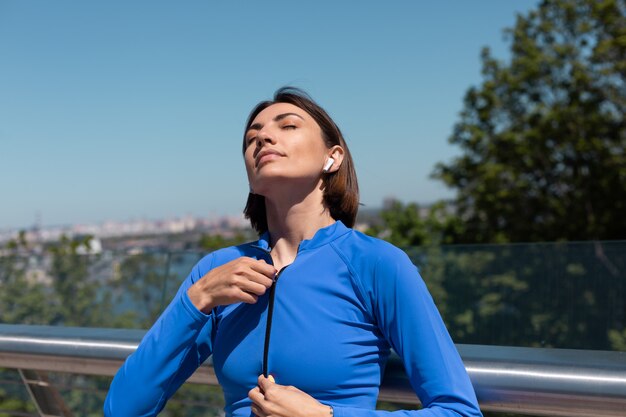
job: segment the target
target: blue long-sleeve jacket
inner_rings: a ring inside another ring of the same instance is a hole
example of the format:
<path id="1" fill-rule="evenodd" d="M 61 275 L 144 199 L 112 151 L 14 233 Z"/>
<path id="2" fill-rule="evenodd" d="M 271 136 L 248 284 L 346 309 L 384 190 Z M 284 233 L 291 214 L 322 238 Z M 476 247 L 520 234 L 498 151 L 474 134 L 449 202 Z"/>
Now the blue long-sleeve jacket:
<path id="1" fill-rule="evenodd" d="M 392 347 L 401 358 L 413 388 L 423 404 L 423 410 L 391 412 L 392 416 L 481 416 L 472 386 L 459 355 L 419 274 L 405 253 L 392 245 L 350 229 L 338 222 L 319 230 L 312 239 L 301 242 L 294 262 L 282 270 L 274 286 L 273 307 L 266 367 L 279 384 L 296 386 L 321 402 L 333 406 L 335 417 L 380 417 L 390 412 L 374 410 L 385 365 Z M 258 376 L 263 372 L 268 310 L 270 303 L 269 291 L 254 304 L 240 303 L 216 308 L 208 315 L 196 309 L 187 296 L 187 289 L 213 268 L 243 256 L 271 261 L 266 233 L 259 241 L 216 251 L 201 260 L 181 286 L 176 296 L 114 378 L 105 403 L 105 416 L 118 417 L 155 416 L 184 381 L 212 354 L 214 369 L 224 392 L 226 416 L 251 416 L 248 390 L 256 386 Z"/>

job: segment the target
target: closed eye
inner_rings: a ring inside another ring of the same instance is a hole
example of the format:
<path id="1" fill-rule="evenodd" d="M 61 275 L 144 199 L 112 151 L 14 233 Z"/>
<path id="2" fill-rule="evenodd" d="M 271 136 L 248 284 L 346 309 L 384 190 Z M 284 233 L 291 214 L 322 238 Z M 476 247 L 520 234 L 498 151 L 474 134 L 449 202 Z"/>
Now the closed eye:
<path id="1" fill-rule="evenodd" d="M 283 129 L 295 129 L 298 127 L 295 125 L 287 125 L 283 126 Z"/>
<path id="2" fill-rule="evenodd" d="M 256 141 L 256 136 L 252 136 L 246 139 L 246 145 L 249 146 Z"/>

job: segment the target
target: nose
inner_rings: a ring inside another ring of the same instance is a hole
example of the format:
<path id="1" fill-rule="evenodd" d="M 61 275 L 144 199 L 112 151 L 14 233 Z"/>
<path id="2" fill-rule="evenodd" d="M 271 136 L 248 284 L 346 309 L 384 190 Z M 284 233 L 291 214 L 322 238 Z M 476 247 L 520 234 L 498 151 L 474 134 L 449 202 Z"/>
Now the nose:
<path id="1" fill-rule="evenodd" d="M 274 139 L 273 138 L 266 129 L 263 129 L 258 132 L 256 137 L 257 143 L 257 147 L 261 147 L 266 143 L 274 143 Z"/>

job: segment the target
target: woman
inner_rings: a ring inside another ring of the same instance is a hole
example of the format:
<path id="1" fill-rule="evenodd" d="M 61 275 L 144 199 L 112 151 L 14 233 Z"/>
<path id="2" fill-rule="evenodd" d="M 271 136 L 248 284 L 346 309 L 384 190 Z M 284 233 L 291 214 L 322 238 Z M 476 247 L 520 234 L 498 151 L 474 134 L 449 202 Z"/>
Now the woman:
<path id="1" fill-rule="evenodd" d="M 105 416 L 155 416 L 178 387 L 212 354 L 214 369 L 225 395 L 227 416 L 269 416 L 286 417 L 309 416 L 380 416 L 389 412 L 374 411 L 382 375 L 391 347 L 401 356 L 411 382 L 425 409 L 417 411 L 398 411 L 393 415 L 452 416 L 481 416 L 475 395 L 460 358 L 418 272 L 403 252 L 387 243 L 352 230 L 358 207 L 358 186 L 351 157 L 340 131 L 324 110 L 298 89 L 282 88 L 271 101 L 262 102 L 251 112 L 244 135 L 243 154 L 251 189 L 244 213 L 261 236 L 258 241 L 213 252 L 196 265 L 176 296 L 114 378 L 105 405 Z"/>

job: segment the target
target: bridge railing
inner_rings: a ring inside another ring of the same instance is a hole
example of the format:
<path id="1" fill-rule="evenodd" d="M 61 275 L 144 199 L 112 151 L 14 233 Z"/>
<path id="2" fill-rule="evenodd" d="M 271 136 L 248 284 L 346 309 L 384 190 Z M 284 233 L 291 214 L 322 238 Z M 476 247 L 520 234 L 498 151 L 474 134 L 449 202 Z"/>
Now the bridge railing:
<path id="1" fill-rule="evenodd" d="M 575 417 L 580 416 L 609 417 L 626 416 L 626 352 L 617 352 L 473 345 L 457 345 L 474 386 L 481 407 L 484 411 L 511 412 L 530 415 Z M 134 351 L 146 331 L 139 330 L 18 325 L 0 324 L 0 367 L 20 370 L 20 374 L 41 416 L 68 416 L 53 389 L 38 377 L 36 371 L 49 371 L 78 374 L 112 376 L 130 353 Z M 379 399 L 413 405 L 419 402 L 410 386 L 399 358 L 393 356 L 385 372 Z M 190 379 L 188 383 L 217 384 L 210 359 Z"/>

